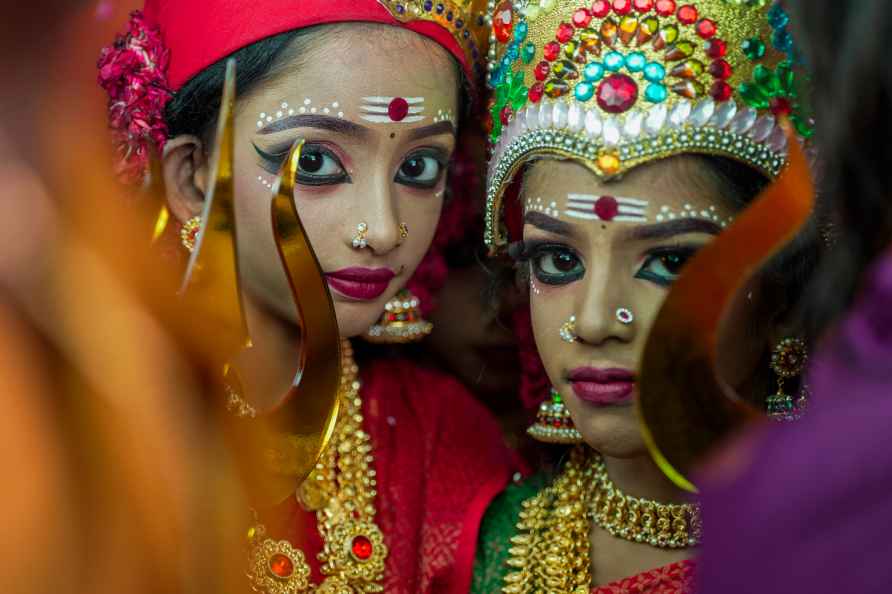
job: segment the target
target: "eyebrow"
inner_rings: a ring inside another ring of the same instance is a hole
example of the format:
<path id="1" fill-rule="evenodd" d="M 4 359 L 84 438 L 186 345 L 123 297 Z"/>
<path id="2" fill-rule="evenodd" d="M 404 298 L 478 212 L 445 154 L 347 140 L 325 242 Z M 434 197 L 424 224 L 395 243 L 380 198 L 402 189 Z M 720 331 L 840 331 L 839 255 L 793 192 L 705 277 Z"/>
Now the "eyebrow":
<path id="1" fill-rule="evenodd" d="M 713 235 L 721 234 L 722 229 L 718 224 L 704 219 L 694 218 L 682 218 L 662 223 L 637 226 L 626 231 L 626 237 L 631 240 L 653 240 L 666 239 L 678 235 L 690 233 L 705 233 Z"/>
<path id="2" fill-rule="evenodd" d="M 369 132 L 368 128 L 347 120 L 333 117 L 307 114 L 308 115 L 292 115 L 268 124 L 258 131 L 258 134 L 265 135 L 299 127 L 325 130 L 337 133 L 360 138 L 367 136 Z"/>
<path id="3" fill-rule="evenodd" d="M 431 136 L 448 133 L 454 136 L 456 135 L 455 127 L 452 122 L 447 120 L 414 129 L 409 132 L 407 136 L 407 141 L 412 141 Z"/>
<path id="4" fill-rule="evenodd" d="M 524 219 L 524 223 L 532 225 L 544 231 L 560 235 L 571 237 L 575 236 L 572 226 L 564 222 L 537 211 L 530 211 L 525 214 Z"/>

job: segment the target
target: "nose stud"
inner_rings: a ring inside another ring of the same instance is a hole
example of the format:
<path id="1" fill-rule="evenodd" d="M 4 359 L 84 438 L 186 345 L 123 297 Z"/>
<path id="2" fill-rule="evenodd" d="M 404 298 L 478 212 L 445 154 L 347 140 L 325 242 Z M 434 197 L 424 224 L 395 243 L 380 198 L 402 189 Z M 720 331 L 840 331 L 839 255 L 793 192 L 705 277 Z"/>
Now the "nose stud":
<path id="1" fill-rule="evenodd" d="M 364 222 L 362 222 L 357 225 L 357 231 L 356 235 L 352 238 L 352 244 L 353 248 L 358 249 L 362 249 L 368 247 L 367 239 L 368 225 Z"/>

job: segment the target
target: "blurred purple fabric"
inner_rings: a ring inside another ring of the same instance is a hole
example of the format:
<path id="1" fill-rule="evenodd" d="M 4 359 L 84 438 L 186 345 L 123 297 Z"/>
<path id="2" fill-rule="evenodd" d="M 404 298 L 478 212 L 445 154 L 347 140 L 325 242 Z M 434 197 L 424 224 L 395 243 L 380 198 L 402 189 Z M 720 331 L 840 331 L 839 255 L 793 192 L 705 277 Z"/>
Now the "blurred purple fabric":
<path id="1" fill-rule="evenodd" d="M 699 573 L 702 594 L 822 594 L 887 594 L 892 592 L 892 252 L 888 252 L 869 274 L 857 304 L 815 356 L 809 374 L 812 397 L 809 413 L 799 422 L 766 427 L 754 447 L 752 464 L 730 482 L 707 484 L 702 499 L 705 535 Z"/>

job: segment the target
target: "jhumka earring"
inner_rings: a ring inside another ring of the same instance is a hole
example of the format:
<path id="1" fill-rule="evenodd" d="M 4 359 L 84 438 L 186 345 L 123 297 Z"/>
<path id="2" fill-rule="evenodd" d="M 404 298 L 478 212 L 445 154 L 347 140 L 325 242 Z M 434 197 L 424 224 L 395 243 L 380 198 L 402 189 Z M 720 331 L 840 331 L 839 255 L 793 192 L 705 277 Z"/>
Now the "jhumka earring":
<path id="1" fill-rule="evenodd" d="M 773 421 L 793 421 L 801 417 L 807 405 L 807 391 L 804 387 L 800 392 L 800 396 L 794 404 L 792 396 L 785 393 L 784 382 L 801 374 L 806 365 L 808 358 L 807 348 L 804 341 L 798 338 L 784 338 L 775 348 L 772 356 L 770 365 L 777 377 L 777 392 L 767 398 L 767 414 Z"/>
<path id="2" fill-rule="evenodd" d="M 576 317 L 575 315 L 571 315 L 567 322 L 562 325 L 559 331 L 561 339 L 569 343 L 573 343 L 577 341 L 578 337 L 575 333 Z"/>
<path id="3" fill-rule="evenodd" d="M 352 246 L 357 249 L 362 249 L 368 246 L 367 239 L 368 225 L 364 222 L 362 222 L 357 225 L 357 231 L 356 235 L 352 238 Z"/>
<path id="4" fill-rule="evenodd" d="M 403 289 L 390 301 L 385 304 L 385 310 L 379 321 L 368 330 L 364 336 L 369 342 L 381 344 L 397 344 L 417 341 L 430 334 L 434 325 L 422 318 L 420 308 L 420 300 L 407 289 Z"/>
<path id="5" fill-rule="evenodd" d="M 535 423 L 527 429 L 527 433 L 536 440 L 547 443 L 568 444 L 575 444 L 583 442 L 583 438 L 574 425 L 569 412 L 565 406 L 559 393 L 552 387 L 550 394 L 550 398 L 541 404 L 538 411 Z"/>
<path id="6" fill-rule="evenodd" d="M 194 249 L 195 244 L 202 222 L 201 217 L 196 216 L 187 220 L 181 227 L 180 232 L 181 242 L 185 249 L 191 253 Z"/>

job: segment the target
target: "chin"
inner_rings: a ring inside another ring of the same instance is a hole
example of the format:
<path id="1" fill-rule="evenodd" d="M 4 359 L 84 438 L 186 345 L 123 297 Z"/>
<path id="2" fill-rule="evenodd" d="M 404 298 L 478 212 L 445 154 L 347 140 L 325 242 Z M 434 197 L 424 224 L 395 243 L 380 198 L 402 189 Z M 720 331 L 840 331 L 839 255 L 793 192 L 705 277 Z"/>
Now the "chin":
<path id="1" fill-rule="evenodd" d="M 350 338 L 362 335 L 374 324 L 378 321 L 383 310 L 383 305 L 379 305 L 379 301 L 371 302 L 355 302 L 349 303 L 336 301 L 334 305 L 340 334 L 341 338 Z"/>
<path id="2" fill-rule="evenodd" d="M 647 454 L 647 449 L 641 434 L 639 425 L 634 408 L 630 406 L 598 409 L 592 409 L 586 406 L 582 414 L 576 414 L 575 407 L 570 408 L 574 423 L 588 445 L 605 456 L 617 458 L 634 458 Z"/>

